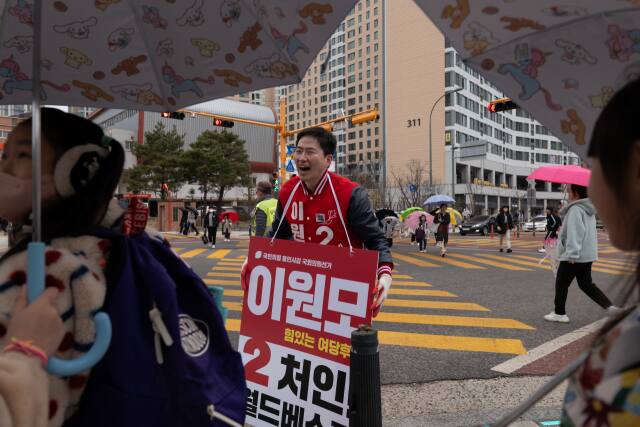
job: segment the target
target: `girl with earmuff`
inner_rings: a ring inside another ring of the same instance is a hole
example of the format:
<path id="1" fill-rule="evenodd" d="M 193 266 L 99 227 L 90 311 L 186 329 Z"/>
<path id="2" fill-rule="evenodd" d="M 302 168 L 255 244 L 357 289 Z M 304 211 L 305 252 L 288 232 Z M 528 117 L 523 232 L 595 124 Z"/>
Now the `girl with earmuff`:
<path id="1" fill-rule="evenodd" d="M 159 233 L 147 230 L 138 215 L 146 215 L 137 203 L 130 203 L 125 212 L 113 197 L 123 170 L 124 152 L 120 143 L 104 135 L 100 127 L 86 119 L 54 109 L 42 108 L 42 233 L 45 244 L 45 294 L 28 306 L 24 302 L 31 209 L 31 120 L 22 121 L 9 136 L 0 165 L 0 216 L 15 224 L 11 248 L 0 260 L 0 348 L 13 357 L 18 353 L 27 363 L 45 365 L 48 357 L 78 358 L 91 349 L 96 338 L 93 314 L 104 311 L 111 318 L 112 336 L 104 358 L 89 370 L 66 378 L 47 375 L 44 370 L 3 368 L 2 352 L 0 356 L 0 426 L 101 427 L 117 425 L 121 427 L 210 426 L 214 417 L 232 426 L 244 425 L 246 403 L 246 383 L 240 354 L 231 346 L 220 312 L 202 279 L 172 251 L 169 244 Z M 45 323 L 41 332 L 18 326 L 29 325 L 35 318 Z M 3 410 L 7 406 L 11 415 L 18 418 L 4 422 Z M 15 320 L 6 326 L 13 313 Z"/>
<path id="2" fill-rule="evenodd" d="M 91 313 L 103 306 L 107 282 L 105 270 L 108 262 L 110 242 L 90 234 L 97 227 L 112 227 L 123 212 L 112 200 L 123 169 L 124 151 L 118 142 L 105 136 L 101 128 L 90 121 L 56 109 L 42 108 L 42 222 L 43 240 L 46 244 L 46 292 L 31 305 L 26 306 L 23 289 L 26 281 L 26 246 L 30 239 L 31 209 L 31 119 L 23 120 L 9 135 L 0 163 L 0 216 L 12 223 L 11 249 L 0 259 L 0 349 L 5 349 L 0 356 L 0 397 L 8 411 L 0 410 L 0 425 L 60 426 L 75 410 L 88 378 L 89 372 L 69 378 L 49 377 L 44 370 L 48 356 L 67 358 L 77 357 L 87 350 L 83 345 L 94 341 L 95 331 Z M 16 332 L 18 320 L 29 333 Z M 19 312 L 27 312 L 29 316 L 16 317 Z M 17 320 L 9 325 L 12 314 Z M 46 321 L 38 326 L 31 323 L 39 321 Z"/>

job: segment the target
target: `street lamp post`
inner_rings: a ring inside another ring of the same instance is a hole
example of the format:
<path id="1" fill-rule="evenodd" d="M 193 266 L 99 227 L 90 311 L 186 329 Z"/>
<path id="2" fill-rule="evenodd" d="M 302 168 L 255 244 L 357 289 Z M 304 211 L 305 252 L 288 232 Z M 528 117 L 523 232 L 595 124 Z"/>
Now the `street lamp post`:
<path id="1" fill-rule="evenodd" d="M 435 108 L 438 102 L 443 99 L 446 95 L 456 93 L 464 88 L 457 88 L 450 91 L 445 91 L 445 93 L 438 98 L 433 104 L 430 112 L 429 119 L 429 188 L 432 192 L 433 178 L 433 174 L 432 145 L 432 115 Z"/>

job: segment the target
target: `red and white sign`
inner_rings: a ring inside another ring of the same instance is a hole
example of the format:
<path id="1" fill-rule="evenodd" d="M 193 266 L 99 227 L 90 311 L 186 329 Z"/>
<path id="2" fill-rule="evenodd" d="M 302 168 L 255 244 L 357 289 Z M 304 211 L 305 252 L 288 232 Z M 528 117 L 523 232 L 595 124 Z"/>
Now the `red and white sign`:
<path id="1" fill-rule="evenodd" d="M 318 425 L 332 427 L 347 426 L 350 340 L 351 332 L 361 324 L 370 324 L 378 257 L 377 251 L 355 250 L 351 256 L 348 248 L 280 240 L 276 240 L 272 246 L 268 238 L 251 238 L 248 255 L 248 286 L 244 296 L 239 348 L 244 363 L 248 389 L 247 410 L 247 423 L 256 426 L 291 426 Z"/>

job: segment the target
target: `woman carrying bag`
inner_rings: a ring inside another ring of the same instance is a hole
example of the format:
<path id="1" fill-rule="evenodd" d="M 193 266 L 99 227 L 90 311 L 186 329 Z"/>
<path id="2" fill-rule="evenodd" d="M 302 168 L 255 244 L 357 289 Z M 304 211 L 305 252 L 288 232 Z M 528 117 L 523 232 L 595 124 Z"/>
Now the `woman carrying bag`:
<path id="1" fill-rule="evenodd" d="M 445 257 L 446 252 L 446 248 L 448 244 L 449 230 L 449 226 L 451 222 L 451 216 L 448 210 L 448 205 L 444 203 L 440 205 L 440 208 L 435 210 L 431 213 L 434 217 L 434 224 L 438 224 L 436 234 L 435 233 L 436 241 L 436 245 L 440 247 L 440 253 L 441 257 Z"/>

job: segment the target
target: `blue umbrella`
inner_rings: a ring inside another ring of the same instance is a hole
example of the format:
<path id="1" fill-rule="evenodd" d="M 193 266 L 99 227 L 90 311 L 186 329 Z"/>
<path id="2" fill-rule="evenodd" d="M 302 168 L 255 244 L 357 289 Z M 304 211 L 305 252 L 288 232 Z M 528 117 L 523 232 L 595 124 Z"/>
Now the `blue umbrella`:
<path id="1" fill-rule="evenodd" d="M 435 195 L 430 197 L 423 203 L 423 207 L 425 205 L 435 205 L 443 203 L 455 203 L 454 199 L 447 195 Z"/>

